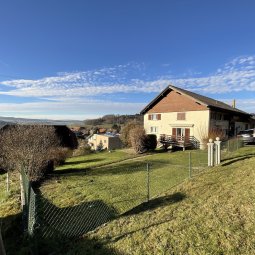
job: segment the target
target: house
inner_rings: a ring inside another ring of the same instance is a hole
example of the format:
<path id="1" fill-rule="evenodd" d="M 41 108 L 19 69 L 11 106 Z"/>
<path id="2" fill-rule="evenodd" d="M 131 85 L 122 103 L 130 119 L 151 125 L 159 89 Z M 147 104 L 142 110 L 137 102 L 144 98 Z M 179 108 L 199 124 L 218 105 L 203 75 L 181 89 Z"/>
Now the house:
<path id="1" fill-rule="evenodd" d="M 166 137 L 174 142 L 180 142 L 181 146 L 185 148 L 184 144 L 191 145 L 198 147 L 200 143 L 205 143 L 204 138 L 208 136 L 210 130 L 214 129 L 221 130 L 227 138 L 228 137 L 234 136 L 241 130 L 249 129 L 252 125 L 251 115 L 247 113 L 229 105 L 211 98 L 200 95 L 171 85 L 169 85 L 140 112 L 144 115 L 144 127 L 147 134 L 156 134 L 158 139 Z"/>
<path id="2" fill-rule="evenodd" d="M 103 134 L 95 134 L 91 135 L 88 139 L 88 143 L 91 147 L 91 149 L 96 150 L 99 148 L 97 147 L 101 147 L 101 149 L 105 149 L 110 150 L 119 149 L 123 146 L 121 141 L 119 137 L 119 135 L 111 133 L 107 133 Z"/>

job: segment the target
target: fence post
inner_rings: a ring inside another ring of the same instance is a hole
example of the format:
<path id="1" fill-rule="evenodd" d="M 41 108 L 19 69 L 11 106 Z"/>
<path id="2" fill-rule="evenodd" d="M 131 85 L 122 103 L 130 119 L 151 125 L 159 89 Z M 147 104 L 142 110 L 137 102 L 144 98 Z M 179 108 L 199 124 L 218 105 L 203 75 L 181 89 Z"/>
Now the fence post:
<path id="1" fill-rule="evenodd" d="M 221 160 L 221 142 L 219 137 L 216 137 L 216 141 L 214 142 L 216 146 L 215 147 L 215 165 L 216 165 L 220 164 Z"/>
<path id="2" fill-rule="evenodd" d="M 150 198 L 150 167 L 148 162 L 147 164 L 147 202 L 149 202 Z"/>
<path id="3" fill-rule="evenodd" d="M 229 139 L 227 142 L 227 150 L 229 153 Z"/>
<path id="4" fill-rule="evenodd" d="M 192 178 L 192 167 L 191 156 L 191 152 L 189 152 L 189 178 Z"/>
<path id="5" fill-rule="evenodd" d="M 213 161 L 214 156 L 213 158 L 214 150 L 214 144 L 212 139 L 209 139 L 209 143 L 207 143 L 208 149 L 208 166 L 213 166 L 214 164 L 213 165 L 214 161 L 213 163 L 214 159 Z"/>

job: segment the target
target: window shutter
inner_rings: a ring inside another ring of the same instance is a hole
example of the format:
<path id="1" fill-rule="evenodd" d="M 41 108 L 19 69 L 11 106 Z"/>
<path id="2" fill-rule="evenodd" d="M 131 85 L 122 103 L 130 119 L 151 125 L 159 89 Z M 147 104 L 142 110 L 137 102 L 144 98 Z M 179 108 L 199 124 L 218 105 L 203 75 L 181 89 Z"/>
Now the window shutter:
<path id="1" fill-rule="evenodd" d="M 186 118 L 186 114 L 184 113 L 177 113 L 177 120 L 185 120 Z"/>
<path id="2" fill-rule="evenodd" d="M 176 136 L 176 128 L 172 128 L 172 136 Z"/>
<path id="3" fill-rule="evenodd" d="M 148 120 L 151 120 L 151 116 L 152 117 L 150 113 L 148 116 Z"/>
<path id="4" fill-rule="evenodd" d="M 161 120 L 161 114 L 157 114 L 157 120 Z"/>
<path id="5" fill-rule="evenodd" d="M 189 128 L 185 128 L 185 141 L 189 141 L 190 135 L 190 129 Z"/>

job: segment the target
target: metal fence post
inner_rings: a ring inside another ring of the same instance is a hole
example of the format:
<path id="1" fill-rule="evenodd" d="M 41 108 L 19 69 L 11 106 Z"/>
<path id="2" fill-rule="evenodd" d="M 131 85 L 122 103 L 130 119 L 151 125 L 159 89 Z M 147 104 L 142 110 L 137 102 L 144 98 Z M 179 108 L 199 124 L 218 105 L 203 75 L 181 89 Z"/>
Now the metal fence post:
<path id="1" fill-rule="evenodd" d="M 147 164 L 147 202 L 149 202 L 150 198 L 150 166 L 148 162 Z"/>
<path id="2" fill-rule="evenodd" d="M 192 169 L 191 156 L 191 152 L 189 152 L 189 178 L 192 178 Z"/>

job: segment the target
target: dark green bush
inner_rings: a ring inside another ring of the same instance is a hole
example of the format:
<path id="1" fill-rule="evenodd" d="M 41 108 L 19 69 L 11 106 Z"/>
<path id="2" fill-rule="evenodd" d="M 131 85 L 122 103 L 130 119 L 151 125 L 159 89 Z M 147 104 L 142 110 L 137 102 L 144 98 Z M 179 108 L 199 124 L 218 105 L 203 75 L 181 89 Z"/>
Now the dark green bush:
<path id="1" fill-rule="evenodd" d="M 152 151 L 156 149 L 157 145 L 157 136 L 153 134 L 148 134 L 146 137 L 146 146 L 147 150 L 148 150 Z"/>

